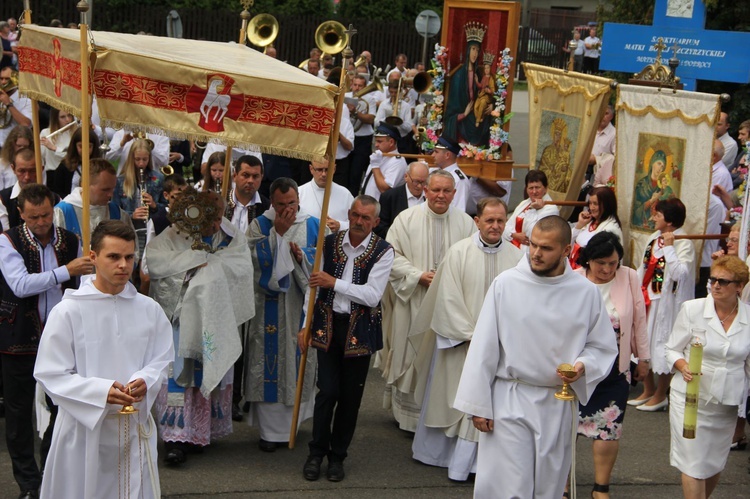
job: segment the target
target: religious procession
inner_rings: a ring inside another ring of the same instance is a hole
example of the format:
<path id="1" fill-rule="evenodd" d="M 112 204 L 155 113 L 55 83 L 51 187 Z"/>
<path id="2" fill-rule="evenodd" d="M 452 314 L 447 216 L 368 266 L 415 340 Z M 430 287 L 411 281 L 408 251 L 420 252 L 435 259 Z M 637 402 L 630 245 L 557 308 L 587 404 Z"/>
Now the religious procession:
<path id="1" fill-rule="evenodd" d="M 702 51 L 680 51 L 680 30 L 705 21 L 707 6 L 697 0 L 689 12 L 657 0 L 653 26 L 627 34 L 645 39 L 646 62 L 616 22 L 576 28 L 561 50 L 563 68 L 518 61 L 521 2 L 444 0 L 440 43 L 419 63 L 398 52 L 386 68 L 376 67 L 370 50 L 359 50 L 357 26 L 328 20 L 318 26 L 308 60 L 277 60 L 279 23 L 272 14 L 252 14 L 249 0 L 238 17 L 239 39 L 231 43 L 90 30 L 90 3 L 78 1 L 79 23 L 34 24 L 29 0 L 24 1 L 22 18 L 0 21 L 3 48 L 0 70 L 0 408 L 6 439 L 0 470 L 19 487 L 1 497 L 38 498 L 188 497 L 164 492 L 164 473 L 187 474 L 194 463 L 212 463 L 224 444 L 252 427 L 252 451 L 292 462 L 287 496 L 305 493 L 308 482 L 333 482 L 323 493 L 335 497 L 356 493 L 345 483 L 365 483 L 372 470 L 349 462 L 373 452 L 361 436 L 377 413 L 406 443 L 412 468 L 436 470 L 449 497 L 505 498 L 646 497 L 627 488 L 629 470 L 617 467 L 626 409 L 658 431 L 661 459 L 675 470 L 671 497 L 729 497 L 738 484 L 719 481 L 729 461 L 746 450 L 750 373 L 750 217 L 744 216 L 750 147 L 750 119 L 731 123 L 729 95 L 697 91 Z M 213 497 L 239 497 L 208 466 Z M 514 94 L 529 126 L 510 134 Z M 749 68 L 721 81 L 750 83 Z M 585 465 L 594 479 L 579 487 L 577 477 Z M 375 386 L 378 407 L 367 406 L 366 390 Z M 615 70 L 631 74 L 626 83 L 613 77 Z M 513 92 L 520 73 L 528 86 Z"/>

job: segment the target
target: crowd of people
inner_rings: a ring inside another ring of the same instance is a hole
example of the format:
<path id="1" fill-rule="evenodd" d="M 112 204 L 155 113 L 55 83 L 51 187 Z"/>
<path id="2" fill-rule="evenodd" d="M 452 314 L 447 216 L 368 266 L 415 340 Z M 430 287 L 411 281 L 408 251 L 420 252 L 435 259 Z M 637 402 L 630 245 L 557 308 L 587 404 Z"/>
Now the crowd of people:
<path id="1" fill-rule="evenodd" d="M 309 162 L 235 148 L 228 163 L 224 146 L 92 126 L 87 145 L 70 112 L 46 108 L 44 129 L 31 130 L 31 102 L 12 88 L 12 60 L 0 70 L 0 106 L 8 123 L 0 123 L 0 288 L 0 361 L 7 444 L 20 497 L 110 497 L 115 489 L 137 496 L 158 497 L 157 436 L 164 442 L 163 461 L 177 467 L 244 421 L 259 428 L 258 450 L 268 453 L 287 443 L 294 416 L 296 383 L 301 369 L 306 371 L 297 424 L 312 418 L 312 437 L 302 470 L 305 480 L 319 480 L 324 463 L 327 480 L 341 482 L 372 359 L 387 383 L 382 404 L 403 431 L 413 433 L 413 459 L 446 469 L 450 480 L 465 481 L 475 474 L 476 497 L 563 497 L 569 494 L 574 433 L 593 439 L 594 498 L 608 497 L 627 406 L 649 413 L 670 408 L 671 463 L 681 471 L 685 497 L 708 497 L 716 486 L 730 449 L 745 449 L 745 404 L 750 367 L 750 313 L 747 265 L 737 258 L 740 232 L 736 224 L 724 254 L 716 241 L 705 242 L 699 268 L 694 243 L 682 238 L 687 209 L 675 195 L 650 201 L 646 217 L 655 229 L 633 270 L 621 265 L 625 252 L 615 193 L 608 185 L 615 152 L 613 110 L 607 109 L 598 128 L 585 188 L 587 208 L 566 221 L 548 194 L 548 176 L 534 168 L 525 177 L 523 201 L 509 211 L 510 183 L 471 178 L 459 168 L 460 144 L 440 136 L 430 165 L 400 155 L 415 151 L 423 102 L 406 80 L 424 68 L 409 69 L 406 55 L 397 54 L 384 93 L 371 85 L 375 72 L 369 52 L 362 52 L 362 65 L 353 68 L 335 157 Z M 723 112 L 716 133 L 707 233 L 718 233 L 743 179 L 746 157 L 729 134 L 728 116 Z M 682 437 L 687 385 L 696 375 L 687 363 L 696 328 L 704 331 L 705 342 L 696 438 Z M 82 253 L 84 147 L 88 149 L 91 252 Z M 313 49 L 301 69 L 338 83 L 330 58 Z M 181 225 L 186 196 L 206 221 L 193 240 Z M 330 159 L 336 164 L 327 219 L 320 220 Z M 563 404 L 555 395 L 563 381 L 570 383 L 579 401 Z M 319 269 L 313 273 L 318 235 L 326 235 Z M 42 178 L 36 178 L 35 141 L 42 145 Z M 40 464 L 34 455 L 34 419 L 42 440 Z M 739 125 L 740 142 L 748 141 L 750 121 Z M 631 382 L 643 382 L 643 393 L 630 399 Z M 529 322 L 529 302 L 544 303 Z"/>

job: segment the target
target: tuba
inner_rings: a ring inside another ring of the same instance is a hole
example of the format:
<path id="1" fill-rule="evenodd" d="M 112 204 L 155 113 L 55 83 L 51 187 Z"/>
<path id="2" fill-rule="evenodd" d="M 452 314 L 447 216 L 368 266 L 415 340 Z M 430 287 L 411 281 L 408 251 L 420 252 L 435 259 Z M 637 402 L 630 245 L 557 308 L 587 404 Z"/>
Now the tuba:
<path id="1" fill-rule="evenodd" d="M 248 40 L 254 45 L 258 47 L 264 47 L 264 54 L 268 46 L 271 45 L 278 35 L 279 31 L 279 24 L 276 18 L 269 14 L 259 14 L 252 18 L 248 26 Z"/>

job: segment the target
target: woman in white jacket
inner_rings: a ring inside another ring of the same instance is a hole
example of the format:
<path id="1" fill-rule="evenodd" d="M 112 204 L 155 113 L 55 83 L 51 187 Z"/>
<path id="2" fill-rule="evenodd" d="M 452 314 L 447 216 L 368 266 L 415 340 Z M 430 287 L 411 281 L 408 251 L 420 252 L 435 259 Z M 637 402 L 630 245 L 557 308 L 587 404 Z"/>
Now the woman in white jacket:
<path id="1" fill-rule="evenodd" d="M 671 377 L 671 366 L 666 362 L 664 348 L 681 305 L 686 301 L 694 298 L 694 273 L 695 251 L 691 240 L 675 239 L 675 235 L 684 234 L 681 228 L 685 221 L 686 211 L 684 204 L 676 198 L 656 202 L 652 218 L 656 229 L 647 242 L 638 272 L 646 303 L 648 319 L 648 333 L 651 345 L 652 373 L 644 379 L 644 391 L 638 398 L 628 401 L 629 406 L 637 406 L 637 410 L 649 412 L 666 410 L 668 403 L 666 395 Z M 653 373 L 657 373 L 658 381 L 654 382 Z"/>
<path id="2" fill-rule="evenodd" d="M 503 238 L 528 254 L 529 248 L 529 237 L 538 220 L 547 216 L 559 214 L 559 208 L 554 205 L 545 205 L 545 201 L 553 200 L 547 193 L 548 180 L 546 174 L 539 170 L 532 170 L 525 176 L 525 189 L 528 197 L 520 203 L 509 218 L 503 233 Z"/>
<path id="3" fill-rule="evenodd" d="M 749 277 L 748 266 L 735 256 L 724 256 L 712 263 L 709 281 L 712 293 L 707 297 L 686 302 L 680 311 L 666 346 L 666 360 L 678 375 L 671 381 L 670 406 L 671 448 L 670 463 L 682 472 L 682 484 L 684 497 L 689 499 L 710 497 L 726 464 L 734 431 L 738 408 L 745 400 L 750 372 L 750 306 L 742 302 L 739 296 Z M 684 411 L 687 383 L 699 373 L 692 373 L 688 365 L 691 339 L 699 334 L 701 329 L 705 334 L 701 371 L 697 421 L 694 438 L 683 438 Z"/>

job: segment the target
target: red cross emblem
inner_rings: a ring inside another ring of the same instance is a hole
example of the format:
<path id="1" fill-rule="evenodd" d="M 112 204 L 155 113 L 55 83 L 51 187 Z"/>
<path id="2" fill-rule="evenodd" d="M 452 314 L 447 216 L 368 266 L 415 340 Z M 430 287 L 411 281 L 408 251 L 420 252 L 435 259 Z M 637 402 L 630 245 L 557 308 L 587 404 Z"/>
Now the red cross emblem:
<path id="1" fill-rule="evenodd" d="M 193 85 L 187 95 L 187 112 L 200 112 L 199 126 L 208 132 L 224 132 L 223 120 L 228 118 L 236 121 L 242 111 L 244 100 L 244 94 L 230 94 L 231 89 L 235 81 L 229 76 L 221 74 L 208 74 L 207 79 L 206 89 Z"/>
<path id="2" fill-rule="evenodd" d="M 53 76 L 54 88 L 54 92 L 57 97 L 61 97 L 62 83 L 62 63 L 61 44 L 58 38 L 54 38 L 52 42 L 53 46 L 54 78 Z"/>

